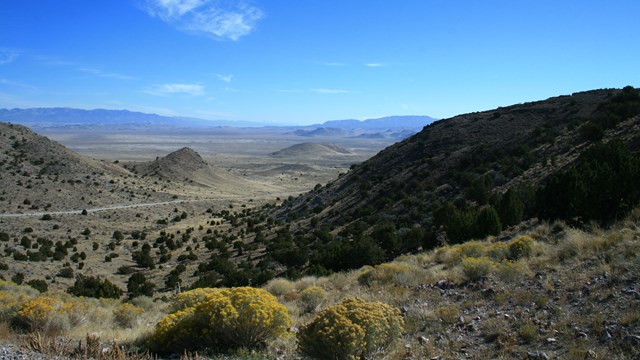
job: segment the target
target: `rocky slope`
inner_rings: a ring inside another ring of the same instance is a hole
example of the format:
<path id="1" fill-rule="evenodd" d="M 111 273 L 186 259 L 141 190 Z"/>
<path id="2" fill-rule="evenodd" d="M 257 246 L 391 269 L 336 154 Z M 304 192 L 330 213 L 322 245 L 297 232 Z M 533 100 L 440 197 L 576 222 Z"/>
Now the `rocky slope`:
<path id="1" fill-rule="evenodd" d="M 480 177 L 488 176 L 494 187 L 492 191 L 501 192 L 518 184 L 538 184 L 548 176 L 567 166 L 595 141 L 589 133 L 591 124 L 606 115 L 606 110 L 621 92 L 620 90 L 596 90 L 482 112 L 462 115 L 433 123 L 417 134 L 382 151 L 376 156 L 352 169 L 349 173 L 326 186 L 286 205 L 279 214 L 280 219 L 293 214 L 309 214 L 309 202 L 324 208 L 317 217 L 333 227 L 340 226 L 369 217 L 377 218 L 384 217 L 409 226 L 428 223 L 434 204 L 463 197 L 471 183 Z M 602 132 L 602 141 L 621 137 L 634 152 L 640 150 L 640 117 L 629 116 Z"/>
<path id="2" fill-rule="evenodd" d="M 1 193 L 0 212 L 21 212 L 29 210 L 48 211 L 58 211 L 132 202 L 155 201 L 168 196 L 149 188 L 142 189 L 138 186 L 134 186 L 135 180 L 128 184 L 126 180 L 134 175 L 116 164 L 99 161 L 74 153 L 58 143 L 41 136 L 22 126 L 8 123 L 0 123 L 0 167 L 2 171 L 0 177 Z"/>

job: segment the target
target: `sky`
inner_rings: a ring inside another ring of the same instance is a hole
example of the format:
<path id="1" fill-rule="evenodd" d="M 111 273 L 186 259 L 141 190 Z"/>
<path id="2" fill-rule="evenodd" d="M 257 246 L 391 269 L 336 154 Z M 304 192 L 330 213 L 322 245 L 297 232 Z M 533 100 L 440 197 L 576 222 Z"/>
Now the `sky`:
<path id="1" fill-rule="evenodd" d="M 364 119 L 395 115 L 425 115 L 442 118 L 592 89 L 640 86 L 640 0 L 252 0 L 2 0 L 0 15 L 0 108 L 58 107 L 120 109 L 175 116 L 302 125 L 340 119 Z"/>

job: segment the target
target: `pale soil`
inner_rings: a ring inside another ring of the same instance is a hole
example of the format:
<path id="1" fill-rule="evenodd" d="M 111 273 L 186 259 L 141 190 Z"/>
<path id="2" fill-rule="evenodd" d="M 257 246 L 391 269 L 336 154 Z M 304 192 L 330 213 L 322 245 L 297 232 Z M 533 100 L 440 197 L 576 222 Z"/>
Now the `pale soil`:
<path id="1" fill-rule="evenodd" d="M 25 274 L 25 281 L 46 278 L 50 289 L 67 289 L 75 280 L 56 276 L 64 263 L 70 263 L 74 273 L 108 278 L 125 290 L 129 275 L 119 275 L 116 270 L 122 266 L 133 266 L 132 253 L 146 242 L 152 244 L 162 231 L 181 237 L 190 228 L 193 238 L 201 239 L 210 230 L 231 231 L 232 225 L 210 215 L 206 210 L 239 212 L 266 204 L 276 204 L 334 180 L 354 163 L 362 162 L 389 143 L 376 139 L 320 139 L 258 133 L 250 134 L 119 134 L 61 133 L 47 134 L 51 140 L 58 141 L 83 157 L 17 127 L 2 126 L 0 140 L 5 139 L 4 148 L 5 167 L 10 170 L 0 175 L 0 231 L 9 234 L 10 242 L 0 243 L 1 261 L 9 265 L 9 270 L 0 272 L 8 280 L 17 273 Z M 27 252 L 19 243 L 24 236 L 35 242 L 38 237 L 64 243 L 75 237 L 77 244 L 62 261 L 14 261 L 10 251 Z M 172 259 L 153 270 L 145 270 L 145 275 L 157 284 L 157 289 L 164 288 L 164 278 L 175 265 L 178 255 L 189 253 L 186 246 L 191 245 L 199 260 L 189 265 L 183 277 L 186 285 L 196 279 L 191 277 L 200 261 L 207 261 L 210 253 L 202 246 L 197 249 L 194 242 L 172 252 Z M 145 161 L 149 164 L 185 146 L 194 149 L 207 165 L 193 163 L 189 158 L 175 158 L 171 169 L 155 174 L 144 172 L 151 167 L 137 166 Z M 302 142 L 334 143 L 349 152 L 313 152 L 324 147 L 315 145 L 296 148 L 309 149 L 308 153 L 296 151 L 292 156 L 274 156 L 270 154 Z M 74 160 L 73 170 L 62 165 L 60 174 L 39 175 L 38 159 L 43 158 L 45 165 L 61 156 Z M 126 239 L 113 250 L 108 247 L 115 229 L 124 233 Z M 85 252 L 84 269 L 69 260 L 72 254 Z M 148 237 L 134 246 L 133 231 L 145 231 Z M 177 223 L 171 220 L 184 211 L 188 218 Z M 27 145 L 15 149 L 12 143 L 24 140 Z M 37 149 L 38 158 L 28 157 L 30 149 Z M 110 254 L 118 254 L 110 262 L 104 258 Z M 44 214 L 51 215 L 51 220 L 41 220 Z M 157 224 L 160 219 L 167 219 L 167 225 Z M 20 156 L 20 163 L 13 162 L 13 156 Z M 82 235 L 85 229 L 90 229 L 90 236 Z M 99 243 L 98 250 L 93 250 L 93 242 Z"/>

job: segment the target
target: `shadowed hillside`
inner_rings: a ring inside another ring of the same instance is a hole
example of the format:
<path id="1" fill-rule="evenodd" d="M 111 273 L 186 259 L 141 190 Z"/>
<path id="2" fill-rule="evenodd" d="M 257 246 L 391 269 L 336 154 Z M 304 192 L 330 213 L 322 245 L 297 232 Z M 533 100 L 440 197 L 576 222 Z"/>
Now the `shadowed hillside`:
<path id="1" fill-rule="evenodd" d="M 482 112 L 462 115 L 433 123 L 417 134 L 380 152 L 377 156 L 353 168 L 349 173 L 321 188 L 284 204 L 275 217 L 287 221 L 293 235 L 300 234 L 294 247 L 301 253 L 310 253 L 310 271 L 338 270 L 382 261 L 404 252 L 431 247 L 447 242 L 459 242 L 496 233 L 527 218 L 548 214 L 543 209 L 545 196 L 554 197 L 551 186 L 545 186 L 552 175 L 569 170 L 583 152 L 597 142 L 607 143 L 614 139 L 621 140 L 627 150 L 636 153 L 640 148 L 640 96 L 637 90 L 630 87 L 621 90 L 596 90 Z M 580 213 L 570 214 L 578 222 L 594 219 Z"/>

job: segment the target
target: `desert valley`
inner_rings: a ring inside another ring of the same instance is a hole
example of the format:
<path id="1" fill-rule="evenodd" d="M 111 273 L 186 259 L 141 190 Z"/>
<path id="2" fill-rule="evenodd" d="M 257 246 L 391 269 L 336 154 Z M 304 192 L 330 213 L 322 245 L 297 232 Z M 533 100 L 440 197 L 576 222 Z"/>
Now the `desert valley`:
<path id="1" fill-rule="evenodd" d="M 314 129 L 249 128 L 161 129 L 148 133 L 133 125 L 40 126 L 43 136 L 22 125 L 2 122 L 0 134 L 3 173 L 0 216 L 3 276 L 5 289 L 33 297 L 25 286 L 37 288 L 43 295 L 68 293 L 86 296 L 121 298 L 107 305 L 107 315 L 85 304 L 85 320 L 55 320 L 19 325 L 26 315 L 20 299 L 4 317 L 16 326 L 74 338 L 93 332 L 102 340 L 117 337 L 126 343 L 130 355 L 149 350 L 162 354 L 178 351 L 169 339 L 166 348 L 154 344 L 163 323 L 156 325 L 176 296 L 183 301 L 208 288 L 262 287 L 285 304 L 297 329 L 348 293 L 400 308 L 405 328 L 400 341 L 386 344 L 384 353 L 403 358 L 513 356 L 534 358 L 598 356 L 623 357 L 633 352 L 639 327 L 638 296 L 638 190 L 640 131 L 640 93 L 629 86 L 623 90 L 596 90 L 437 121 L 425 118 L 425 128 L 407 139 L 321 127 Z M 28 348 L 51 355 L 88 356 L 90 337 L 84 350 L 30 338 Z M 298 357 L 295 338 L 289 337 L 247 357 Z M 115 316 L 111 330 L 96 331 L 95 320 Z M 119 300 L 135 309 L 118 318 Z M 312 341 L 303 352 L 324 359 Z M 105 348 L 105 358 L 120 356 L 116 348 Z M 403 129 L 385 129 L 385 134 L 398 133 Z M 588 173 L 591 185 L 582 182 Z"/>
<path id="2" fill-rule="evenodd" d="M 73 1 L 3 0 L 0 15 L 0 360 L 264 360 L 461 360 L 506 359 L 547 360 L 640 359 L 640 52 L 639 1 L 484 1 L 462 0 L 345 1 L 185 0 Z"/>

